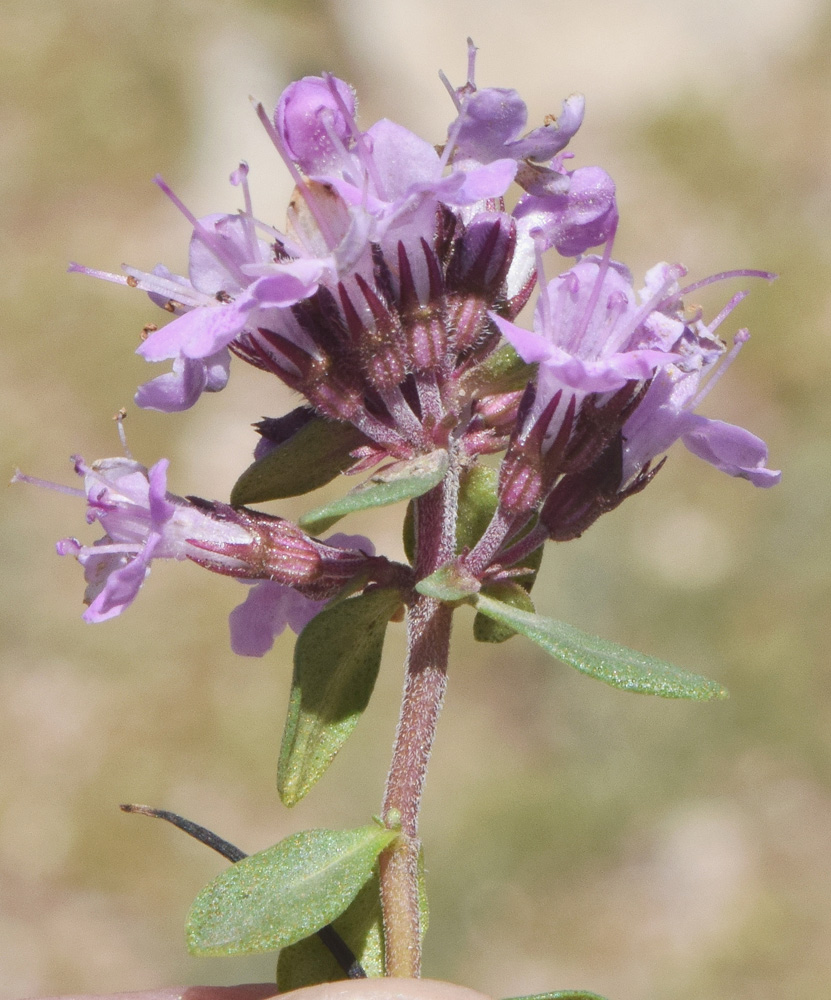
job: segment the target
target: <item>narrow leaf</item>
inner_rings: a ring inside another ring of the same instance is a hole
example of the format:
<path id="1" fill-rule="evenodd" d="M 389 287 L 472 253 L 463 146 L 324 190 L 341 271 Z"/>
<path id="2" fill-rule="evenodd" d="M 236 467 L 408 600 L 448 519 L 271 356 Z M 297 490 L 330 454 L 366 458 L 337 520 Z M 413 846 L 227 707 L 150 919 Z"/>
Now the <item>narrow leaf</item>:
<path id="1" fill-rule="evenodd" d="M 249 466 L 238 479 L 231 493 L 231 504 L 243 505 L 302 495 L 328 483 L 354 463 L 349 453 L 364 440 L 363 436 L 351 425 L 314 416 L 288 439 Z"/>
<path id="2" fill-rule="evenodd" d="M 319 533 L 326 530 L 347 514 L 362 510 L 391 504 L 423 495 L 438 484 L 445 475 L 448 465 L 448 456 L 446 451 L 440 449 L 408 461 L 400 461 L 375 474 L 343 497 L 308 512 L 299 521 L 300 526 L 311 533 Z"/>
<path id="3" fill-rule="evenodd" d="M 456 534 L 456 553 L 465 548 L 472 549 L 479 540 L 489 525 L 497 507 L 498 499 L 497 495 L 499 474 L 497 470 L 478 463 L 463 470 L 460 477 Z"/>
<path id="4" fill-rule="evenodd" d="M 295 646 L 292 686 L 278 769 L 278 790 L 284 805 L 292 806 L 302 799 L 323 774 L 356 725 L 370 698 L 378 674 L 387 622 L 401 604 L 399 591 L 391 589 L 375 589 L 326 607 L 310 621 L 299 637 Z"/>
<path id="5" fill-rule="evenodd" d="M 495 600 L 525 612 L 534 613 L 534 605 L 526 589 L 517 582 L 506 581 L 489 585 L 483 588 L 482 593 Z M 473 627 L 474 639 L 481 642 L 501 643 L 511 638 L 516 634 L 516 630 L 502 622 L 486 616 L 480 612 L 475 617 Z"/>
<path id="6" fill-rule="evenodd" d="M 433 573 L 419 581 L 416 585 L 416 590 L 423 595 L 434 598 L 442 602 L 451 603 L 467 600 L 478 592 L 480 588 L 480 582 L 474 577 L 465 575 L 454 562 L 441 567 Z"/>
<path id="7" fill-rule="evenodd" d="M 471 367 L 460 379 L 460 391 L 473 397 L 497 393 L 505 393 L 523 389 L 536 372 L 537 365 L 525 363 L 510 344 L 505 344 L 489 355 L 483 363 Z"/>
<path id="8" fill-rule="evenodd" d="M 333 921 L 345 911 L 371 876 L 377 857 L 395 839 L 396 832 L 371 824 L 361 828 L 341 831 L 315 830 L 294 834 L 272 847 L 239 861 L 216 878 L 198 894 L 185 923 L 189 951 L 196 955 L 238 955 L 272 951 L 299 941 Z"/>
<path id="9" fill-rule="evenodd" d="M 512 998 L 509 1000 L 605 1000 L 605 998 L 591 992 L 580 990 L 565 990 L 541 994 Z"/>
<path id="10" fill-rule="evenodd" d="M 515 608 L 480 593 L 474 601 L 478 611 L 524 635 L 552 655 L 581 672 L 622 690 L 671 698 L 709 700 L 726 698 L 727 692 L 718 682 L 685 671 L 647 655 L 585 633 L 570 625 Z"/>
<path id="11" fill-rule="evenodd" d="M 334 921 L 332 926 L 350 949 L 368 977 L 380 977 L 384 975 L 384 952 L 379 880 L 377 871 L 363 887 L 344 913 Z M 277 983 L 281 993 L 320 983 L 344 980 L 344 974 L 339 964 L 317 936 L 313 935 L 281 950 L 277 966 Z"/>

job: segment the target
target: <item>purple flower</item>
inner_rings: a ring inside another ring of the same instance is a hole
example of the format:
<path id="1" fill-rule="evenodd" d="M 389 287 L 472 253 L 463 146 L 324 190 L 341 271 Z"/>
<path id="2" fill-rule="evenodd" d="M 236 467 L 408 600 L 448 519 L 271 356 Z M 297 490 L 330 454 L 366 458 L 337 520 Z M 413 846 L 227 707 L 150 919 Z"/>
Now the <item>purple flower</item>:
<path id="1" fill-rule="evenodd" d="M 292 83 L 283 91 L 274 114 L 274 124 L 284 143 L 287 153 L 308 177 L 326 169 L 327 165 L 336 167 L 352 134 L 356 105 L 354 90 L 337 78 L 305 77 Z"/>
<path id="2" fill-rule="evenodd" d="M 307 77 L 290 85 L 280 98 L 274 117 L 275 141 L 313 182 L 337 193 L 339 201 L 323 197 L 317 187 L 301 186 L 307 208 L 298 210 L 294 223 L 295 233 L 305 244 L 334 254 L 340 278 L 355 270 L 367 271 L 371 243 L 393 252 L 400 241 L 409 250 L 418 247 L 420 240 L 433 234 L 438 203 L 461 207 L 504 195 L 514 176 L 517 166 L 511 158 L 488 163 L 470 163 L 446 175 L 447 158 L 440 157 L 434 146 L 394 122 L 382 119 L 362 133 L 355 119 L 355 102 L 351 89 L 343 81 L 330 77 Z"/>
<path id="3" fill-rule="evenodd" d="M 256 582 L 247 599 L 232 615 L 232 637 L 235 649 L 248 655 L 262 655 L 287 624 L 299 632 L 326 602 L 358 574 L 368 581 L 389 581 L 390 565 L 386 559 L 375 558 L 372 543 L 362 536 L 334 535 L 326 543 L 310 537 L 290 521 L 242 508 L 175 496 L 166 490 L 167 459 L 161 460 L 149 469 L 129 458 L 106 458 L 88 466 L 79 456 L 74 459 L 76 473 L 84 478 L 84 490 L 72 489 L 16 473 L 14 479 L 87 499 L 87 522 L 100 522 L 105 535 L 90 546 L 70 537 L 57 543 L 58 554 L 75 556 L 84 568 L 86 581 L 85 601 L 89 606 L 83 617 L 88 622 L 100 622 L 119 615 L 132 603 L 150 571 L 152 559 L 188 559 L 216 573 Z"/>
<path id="4" fill-rule="evenodd" d="M 524 425 L 530 428 L 545 412 L 550 420 L 549 404 L 558 399 L 548 430 L 549 442 L 556 434 L 569 411 L 578 410 L 588 395 L 614 393 L 629 383 L 649 380 L 657 368 L 676 357 L 670 348 L 684 326 L 675 320 L 668 327 L 663 316 L 659 324 L 651 315 L 675 280 L 677 271 L 664 265 L 658 286 L 641 295 L 646 300 L 639 303 L 633 290 L 631 275 L 623 265 L 603 257 L 587 257 L 543 287 L 535 311 L 533 332 L 494 315 L 493 320 L 524 361 L 539 364 L 535 401 Z"/>
<path id="5" fill-rule="evenodd" d="M 232 650 L 239 655 L 261 657 L 272 648 L 275 638 L 288 627 L 298 635 L 328 601 L 309 599 L 294 588 L 269 580 L 256 583 L 252 586 L 245 600 L 232 611 L 229 617 Z M 363 536 L 338 533 L 326 540 L 326 545 L 344 549 L 360 549 L 371 557 L 375 551 L 372 542 Z"/>
<path id="6" fill-rule="evenodd" d="M 527 122 L 527 107 L 514 89 L 486 88 L 467 95 L 461 87 L 459 116 L 449 129 L 449 141 L 455 142 L 454 159 L 485 164 L 503 158 L 548 163 L 563 150 L 582 124 L 586 100 L 579 94 L 574 94 L 563 101 L 561 115 L 521 137 Z"/>
<path id="7" fill-rule="evenodd" d="M 563 256 L 576 256 L 609 240 L 616 230 L 618 219 L 614 180 L 601 168 L 594 166 L 534 179 L 533 185 L 528 179 L 525 186 L 531 193 L 524 195 L 517 204 L 514 214 L 522 230 L 530 234 L 537 234 L 543 238 L 543 250 L 553 247 Z"/>
<path id="8" fill-rule="evenodd" d="M 205 556 L 204 546 L 222 544 L 251 545 L 253 540 L 250 533 L 234 523 L 214 521 L 199 508 L 166 492 L 167 459 L 160 460 L 149 470 L 135 461 L 125 458 L 105 459 L 88 466 L 79 458 L 75 458 L 75 471 L 84 478 L 84 490 L 87 500 L 87 521 L 99 521 L 106 534 L 92 546 L 82 545 L 77 539 L 67 538 L 58 543 L 57 550 L 61 555 L 74 555 L 84 568 L 87 585 L 85 601 L 89 606 L 83 617 L 87 622 L 100 622 L 116 616 L 132 603 L 150 570 L 153 558 L 181 559 Z M 232 557 L 214 554 L 215 568 L 225 572 L 244 569 L 244 564 Z"/>
<path id="9" fill-rule="evenodd" d="M 733 348 L 727 355 L 725 345 L 714 334 L 715 323 L 708 327 L 698 320 L 685 328 L 678 347 L 680 357 L 657 372 L 644 397 L 623 427 L 623 458 L 622 485 L 630 481 L 651 461 L 680 439 L 689 451 L 731 476 L 747 479 L 756 487 L 769 487 L 780 483 L 782 472 L 766 468 L 768 449 L 762 440 L 744 428 L 700 415 L 694 411 L 727 368 L 750 335 L 743 329 L 736 336 Z"/>
<path id="10" fill-rule="evenodd" d="M 188 277 L 174 275 L 160 264 L 150 273 L 126 266 L 124 277 L 72 264 L 71 269 L 142 289 L 174 318 L 160 329 L 150 326 L 137 352 L 149 362 L 172 361 L 171 370 L 141 386 L 135 398 L 140 406 L 169 412 L 187 409 L 205 392 L 217 392 L 227 384 L 231 353 L 280 377 L 325 415 L 353 422 L 385 449 L 397 444 L 400 434 L 380 432 L 385 422 L 417 426 L 397 400 L 397 387 L 411 369 L 452 364 L 444 355 L 452 341 L 438 329 L 403 336 L 379 352 L 375 346 L 351 353 L 341 330 L 373 327 L 391 303 L 412 312 L 435 300 L 443 288 L 439 269 L 452 260 L 451 239 L 464 242 L 480 216 L 493 217 L 514 177 L 527 191 L 513 213 L 502 212 L 511 246 L 491 255 L 490 265 L 501 285 L 487 288 L 488 299 L 464 325 L 462 345 L 485 342 L 486 312 L 494 300 L 504 300 L 500 315 L 514 315 L 526 299 L 534 276 L 536 240 L 573 255 L 606 239 L 617 220 L 613 183 L 599 167 L 566 171 L 564 149 L 583 121 L 584 101 L 578 94 L 564 100 L 560 116 L 526 132 L 528 109 L 514 90 L 474 86 L 475 49 L 470 45 L 468 83 L 451 93 L 457 113 L 443 150 L 386 118 L 363 130 L 358 126 L 355 95 L 347 83 L 330 76 L 306 77 L 285 88 L 272 117 L 259 105 L 257 112 L 297 185 L 283 232 L 254 217 L 245 163 L 231 175 L 231 182 L 241 190 L 245 206 L 237 215 L 217 214 L 197 218 L 159 177 L 155 181 L 192 226 Z M 378 400 L 367 403 L 367 393 L 380 388 L 393 393 L 395 400 L 384 399 L 393 421 L 377 414 Z M 473 293 L 457 284 L 449 290 L 457 296 L 448 311 L 455 319 L 463 310 L 458 293 Z M 335 328 L 331 337 L 309 318 L 322 311 Z M 396 457 L 413 452 L 405 446 L 392 449 Z M 393 315 L 390 326 L 403 325 Z"/>

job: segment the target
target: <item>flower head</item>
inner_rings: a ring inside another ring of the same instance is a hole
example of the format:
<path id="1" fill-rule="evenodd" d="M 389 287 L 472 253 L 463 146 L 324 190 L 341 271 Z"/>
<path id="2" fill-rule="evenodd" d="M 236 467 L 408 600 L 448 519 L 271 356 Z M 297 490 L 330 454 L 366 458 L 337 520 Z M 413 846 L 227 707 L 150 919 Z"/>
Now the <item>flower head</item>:
<path id="1" fill-rule="evenodd" d="M 192 226 L 188 277 L 177 276 L 159 264 L 151 273 L 127 267 L 124 277 L 73 265 L 72 269 L 141 288 L 174 317 L 165 327 L 151 329 L 138 351 L 148 362 L 172 361 L 172 370 L 140 387 L 136 399 L 141 406 L 169 411 L 192 407 L 203 391 L 219 391 L 227 382 L 231 353 L 274 374 L 305 395 L 317 411 L 351 423 L 397 457 L 413 450 L 388 431 L 391 424 L 409 424 L 411 440 L 422 416 L 396 399 L 413 372 L 442 368 L 451 372 L 473 344 L 482 357 L 496 346 L 487 308 L 512 317 L 527 298 L 535 268 L 533 231 L 545 231 L 547 244 L 573 254 L 604 241 L 615 218 L 614 185 L 598 167 L 566 172 L 563 151 L 582 123 L 585 102 L 578 94 L 565 99 L 559 115 L 526 132 L 528 110 L 516 91 L 496 88 L 478 89 L 474 81 L 475 49 L 470 46 L 467 84 L 450 92 L 456 111 L 443 150 L 386 118 L 363 129 L 358 125 L 356 96 L 348 84 L 329 75 L 304 78 L 286 87 L 272 116 L 259 107 L 257 113 L 297 185 L 284 230 L 278 230 L 255 217 L 243 163 L 230 179 L 244 194 L 240 214 L 196 217 L 160 178 L 157 183 Z M 526 191 L 514 212 L 506 212 L 502 198 L 515 177 Z M 459 305 L 460 295 L 480 300 L 472 311 Z M 427 324 L 418 319 L 428 308 L 434 316 Z"/>
<path id="2" fill-rule="evenodd" d="M 423 468 L 471 466 L 481 455 L 505 450 L 492 525 L 462 558 L 473 575 L 487 574 L 507 552 L 525 556 L 545 538 L 570 539 L 655 476 L 654 460 L 676 439 L 723 471 L 765 487 L 779 481 L 762 442 L 748 431 L 695 414 L 695 408 L 738 350 L 727 353 L 715 332 L 742 292 L 708 325 L 685 309 L 681 297 L 703 283 L 680 288 L 684 267 L 662 263 L 652 268 L 639 292 L 627 267 L 611 256 L 619 214 L 614 180 L 599 166 L 570 167 L 570 144 L 584 121 L 585 103 L 581 95 L 566 96 L 557 114 L 532 123 L 521 95 L 509 88 L 480 88 L 475 81 L 475 48 L 469 44 L 467 81 L 456 89 L 445 81 L 454 109 L 440 147 L 390 120 L 359 125 L 356 95 L 348 84 L 330 75 L 303 78 L 285 89 L 272 114 L 258 104 L 257 113 L 295 185 L 282 230 L 255 217 L 244 163 L 230 177 L 244 200 L 240 213 L 195 216 L 161 179 L 156 181 L 192 227 L 187 278 L 159 265 L 149 273 L 126 267 L 126 278 L 74 266 L 75 270 L 138 287 L 174 317 L 165 327 L 148 326 L 138 351 L 147 361 L 171 363 L 171 369 L 138 389 L 139 405 L 164 410 L 187 409 L 205 392 L 224 388 L 232 355 L 281 380 L 304 399 L 291 416 L 261 421 L 257 464 L 303 461 L 304 441 L 314 440 L 328 471 L 363 472 L 386 460 L 380 481 Z M 242 508 L 173 497 L 164 491 L 164 465 L 149 470 L 117 460 L 85 471 L 90 508 L 108 533 L 96 547 L 64 542 L 87 567 L 92 617 L 116 614 L 134 597 L 153 557 L 181 557 L 256 583 L 231 620 L 234 647 L 260 656 L 286 624 L 297 629 L 348 581 L 384 571 L 364 539 L 345 547 L 312 539 L 292 523 Z M 289 496 L 284 468 L 255 495 Z M 539 292 L 531 331 L 517 321 L 536 287 Z M 573 259 L 547 281 L 545 259 L 555 253 Z M 716 278 L 767 274 L 741 270 Z M 513 183 L 519 198 L 505 198 Z"/>

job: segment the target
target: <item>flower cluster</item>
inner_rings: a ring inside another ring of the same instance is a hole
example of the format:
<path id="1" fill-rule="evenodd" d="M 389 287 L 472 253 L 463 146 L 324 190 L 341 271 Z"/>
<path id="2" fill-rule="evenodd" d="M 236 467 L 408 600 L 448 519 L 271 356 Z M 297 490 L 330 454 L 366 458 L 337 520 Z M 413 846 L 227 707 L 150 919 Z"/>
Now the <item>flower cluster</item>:
<path id="1" fill-rule="evenodd" d="M 717 468 L 761 487 L 777 483 L 780 474 L 766 468 L 766 445 L 747 430 L 698 415 L 694 410 L 748 337 L 741 330 L 730 352 L 715 332 L 745 293 L 736 294 L 711 323 L 682 301 L 703 283 L 740 276 L 771 278 L 765 271 L 733 271 L 683 287 L 683 267 L 661 263 L 651 269 L 637 292 L 630 271 L 611 256 L 618 219 L 614 182 L 599 166 L 570 169 L 567 147 L 583 121 L 584 99 L 574 94 L 540 126 L 527 130 L 527 108 L 515 90 L 477 87 L 472 45 L 465 85 L 448 88 L 456 113 L 439 148 L 386 119 L 361 130 L 351 87 L 332 76 L 307 77 L 287 87 L 271 116 L 259 105 L 260 119 L 296 185 L 282 230 L 254 217 L 244 163 L 231 176 L 245 203 L 238 214 L 195 217 L 160 178 L 157 183 L 193 226 L 187 278 L 163 267 L 115 275 L 72 264 L 72 269 L 141 289 L 174 318 L 159 328 L 152 324 L 137 352 L 150 362 L 171 362 L 171 369 L 138 389 L 138 405 L 170 412 L 193 407 L 201 394 L 225 387 L 232 355 L 277 378 L 304 397 L 305 405 L 286 417 L 262 421 L 258 460 L 287 447 L 316 420 L 332 441 L 327 460 L 333 472 L 365 472 L 385 461 L 387 473 L 442 452 L 455 485 L 483 454 L 504 452 L 489 528 L 455 555 L 462 570 L 481 584 L 510 578 L 515 566 L 549 540 L 574 539 L 602 514 L 645 486 L 659 468 L 652 463 L 676 440 Z M 77 555 L 88 575 L 88 621 L 117 615 L 133 599 L 153 557 L 188 558 L 217 571 L 259 582 L 232 616 L 233 646 L 239 652 L 261 654 L 286 623 L 297 630 L 350 579 L 366 586 L 386 575 L 413 584 L 402 568 L 375 556 L 368 541 L 345 538 L 321 544 L 296 526 L 241 507 L 182 500 L 165 492 L 163 462 L 148 471 L 127 459 L 76 467 L 84 478 L 90 517 L 101 521 L 107 535 L 91 549 L 70 539 L 58 551 Z M 538 288 L 532 330 L 518 324 L 519 313 Z M 544 273 L 556 256 L 573 259 L 550 281 Z M 520 192 L 511 211 L 503 198 L 514 183 Z"/>

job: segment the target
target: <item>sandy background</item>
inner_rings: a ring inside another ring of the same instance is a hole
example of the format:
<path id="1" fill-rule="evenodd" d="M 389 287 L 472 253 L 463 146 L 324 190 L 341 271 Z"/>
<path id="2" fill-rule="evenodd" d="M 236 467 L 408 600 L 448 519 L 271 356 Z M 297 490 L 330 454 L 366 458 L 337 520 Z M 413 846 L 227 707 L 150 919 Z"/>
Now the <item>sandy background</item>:
<path id="1" fill-rule="evenodd" d="M 6 0 L 0 9 L 0 357 L 2 462 L 69 483 L 71 452 L 95 458 L 120 452 L 111 416 L 150 371 L 132 352 L 141 326 L 157 316 L 142 295 L 64 272 L 69 259 L 117 271 L 119 264 L 184 266 L 188 228 L 149 180 L 159 170 L 198 214 L 238 207 L 226 177 L 242 157 L 251 163 L 256 212 L 280 225 L 289 185 L 249 106 L 249 93 L 271 105 L 291 78 L 329 68 L 358 87 L 364 124 L 386 115 L 439 142 L 452 110 L 436 70 L 463 81 L 467 34 L 480 46 L 478 82 L 519 88 L 536 123 L 574 89 L 587 94 L 587 121 L 572 147 L 580 164 L 602 163 L 617 180 L 623 221 L 616 251 L 639 275 L 656 260 L 682 260 L 695 278 L 731 267 L 767 267 L 783 275 L 772 287 L 758 285 L 727 326 L 750 326 L 754 339 L 707 403 L 706 412 L 745 424 L 768 440 L 784 483 L 768 493 L 726 478 L 678 449 L 652 487 L 574 543 L 551 550 L 535 593 L 539 610 L 713 676 L 732 689 L 731 701 L 711 707 L 637 699 L 579 677 L 518 639 L 499 647 L 474 646 L 461 620 L 423 819 L 432 910 L 424 970 L 500 997 L 580 986 L 620 1000 L 801 1000 L 825 995 L 831 976 L 831 676 L 828 665 L 831 507 L 829 480 L 831 264 L 831 15 L 816 0 L 500 2 L 76 0 Z M 360 825 L 378 808 L 397 709 L 403 639 L 392 629 L 375 699 L 355 736 L 317 790 L 291 813 L 278 803 L 273 781 L 290 671 L 290 640 L 263 661 L 234 660 L 228 649 L 226 614 L 240 598 L 240 586 L 187 566 L 158 565 L 141 598 L 124 618 L 91 628 L 80 622 L 81 570 L 54 555 L 53 540 L 82 530 L 80 505 L 67 498 L 18 486 L 3 494 L 0 683 L 0 996 L 142 988 L 169 982 L 225 983 L 271 977 L 275 960 L 193 960 L 184 953 L 181 921 L 194 894 L 224 863 L 163 824 L 119 814 L 117 802 L 137 801 L 177 810 L 253 852 L 302 827 Z M 238 363 L 229 389 L 174 417 L 131 410 L 127 425 L 131 448 L 147 464 L 168 455 L 173 490 L 224 499 L 254 446 L 250 421 L 288 409 L 288 394 Z M 394 509 L 376 530 L 380 549 L 399 552 L 400 512 Z M 712 311 L 733 291 L 718 288 L 701 297 Z M 278 507 L 288 517 L 303 511 L 299 500 Z"/>

